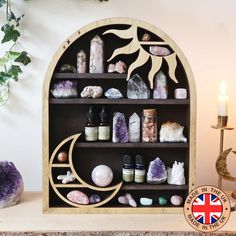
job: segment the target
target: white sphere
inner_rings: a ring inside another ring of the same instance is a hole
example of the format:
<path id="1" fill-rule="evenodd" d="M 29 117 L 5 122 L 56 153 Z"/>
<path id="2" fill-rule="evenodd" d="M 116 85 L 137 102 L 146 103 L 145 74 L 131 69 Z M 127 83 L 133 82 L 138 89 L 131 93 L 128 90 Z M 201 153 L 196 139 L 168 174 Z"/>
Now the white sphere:
<path id="1" fill-rule="evenodd" d="M 98 186 L 103 187 L 107 186 L 112 182 L 113 178 L 113 173 L 110 167 L 109 167 L 105 165 L 98 165 L 93 169 L 92 174 L 91 176 L 94 183 Z"/>

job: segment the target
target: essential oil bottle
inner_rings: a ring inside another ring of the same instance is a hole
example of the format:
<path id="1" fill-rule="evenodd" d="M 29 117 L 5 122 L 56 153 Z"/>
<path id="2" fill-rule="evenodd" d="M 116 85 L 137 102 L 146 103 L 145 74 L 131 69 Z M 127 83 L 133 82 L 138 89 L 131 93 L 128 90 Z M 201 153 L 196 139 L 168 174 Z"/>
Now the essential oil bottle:
<path id="1" fill-rule="evenodd" d="M 98 128 L 95 122 L 95 117 L 94 113 L 93 108 L 91 105 L 89 108 L 89 111 L 87 115 L 87 122 L 85 126 L 85 140 L 88 141 L 97 141 L 98 137 Z"/>
<path id="2" fill-rule="evenodd" d="M 110 126 L 108 120 L 108 114 L 106 108 L 106 106 L 104 106 L 103 105 L 102 110 L 99 116 L 100 116 L 100 122 L 98 128 L 98 140 L 102 141 L 106 141 L 110 140 Z"/>

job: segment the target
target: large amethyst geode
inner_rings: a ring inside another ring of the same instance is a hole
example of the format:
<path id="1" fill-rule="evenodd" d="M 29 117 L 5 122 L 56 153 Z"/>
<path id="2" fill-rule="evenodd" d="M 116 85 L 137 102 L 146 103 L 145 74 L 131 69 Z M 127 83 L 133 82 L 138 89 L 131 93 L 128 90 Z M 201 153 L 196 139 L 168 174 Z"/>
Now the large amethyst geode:
<path id="1" fill-rule="evenodd" d="M 0 208 L 8 207 L 16 204 L 20 199 L 24 189 L 24 186 L 22 177 L 19 172 L 16 168 L 14 164 L 12 162 L 4 161 L 0 161 Z"/>
<path id="2" fill-rule="evenodd" d="M 165 165 L 162 160 L 158 157 L 157 158 L 150 162 L 147 174 L 147 183 L 158 184 L 165 182 L 167 178 L 167 171 Z"/>

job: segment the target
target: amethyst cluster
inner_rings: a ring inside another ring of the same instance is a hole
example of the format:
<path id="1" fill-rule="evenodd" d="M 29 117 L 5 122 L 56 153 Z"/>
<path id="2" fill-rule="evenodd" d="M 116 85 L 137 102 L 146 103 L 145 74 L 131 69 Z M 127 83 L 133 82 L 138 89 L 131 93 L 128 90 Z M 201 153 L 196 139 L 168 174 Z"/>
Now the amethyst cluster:
<path id="1" fill-rule="evenodd" d="M 24 186 L 22 177 L 19 172 L 16 168 L 14 164 L 12 162 L 4 161 L 0 161 L 0 208 L 8 207 L 16 204 L 20 199 L 24 189 Z"/>
<path id="2" fill-rule="evenodd" d="M 123 113 L 117 112 L 115 112 L 113 118 L 113 135 L 112 139 L 113 143 L 124 143 L 128 142 L 129 137 L 128 136 L 128 131 L 126 123 L 125 116 Z"/>
<path id="3" fill-rule="evenodd" d="M 158 157 L 156 159 L 150 162 L 147 174 L 147 181 L 148 183 L 159 184 L 165 182 L 167 178 L 167 171 L 165 165 L 162 160 Z"/>
<path id="4" fill-rule="evenodd" d="M 77 81 L 72 81 L 69 80 L 65 81 L 61 81 L 57 83 L 54 84 L 52 89 L 50 90 L 52 94 L 55 98 L 67 98 L 76 97 L 78 96 L 77 87 Z"/>

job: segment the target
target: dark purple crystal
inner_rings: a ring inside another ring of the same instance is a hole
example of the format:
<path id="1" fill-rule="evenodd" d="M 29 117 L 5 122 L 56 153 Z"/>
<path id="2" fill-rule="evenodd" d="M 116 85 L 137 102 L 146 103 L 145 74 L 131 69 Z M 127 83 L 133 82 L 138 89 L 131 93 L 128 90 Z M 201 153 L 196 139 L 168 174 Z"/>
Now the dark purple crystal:
<path id="1" fill-rule="evenodd" d="M 123 113 L 117 112 L 114 114 L 113 121 L 113 136 L 112 141 L 115 143 L 124 143 L 128 142 L 128 131 L 125 119 L 125 115 Z"/>
<path id="2" fill-rule="evenodd" d="M 4 161 L 0 161 L 0 208 L 13 205 L 16 204 L 20 197 L 23 191 L 23 181 L 22 177 L 19 172 L 16 168 L 14 164 L 12 162 Z"/>

